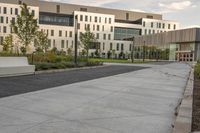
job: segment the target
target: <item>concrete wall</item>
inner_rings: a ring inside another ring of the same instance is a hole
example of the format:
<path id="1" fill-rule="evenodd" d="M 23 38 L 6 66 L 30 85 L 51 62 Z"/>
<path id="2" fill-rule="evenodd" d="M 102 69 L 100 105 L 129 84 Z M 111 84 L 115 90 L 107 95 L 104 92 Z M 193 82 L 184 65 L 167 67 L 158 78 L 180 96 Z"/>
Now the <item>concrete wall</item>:
<path id="1" fill-rule="evenodd" d="M 195 42 L 200 40 L 200 38 L 197 38 L 197 31 L 199 32 L 200 29 L 194 28 L 190 28 L 192 29 L 187 29 L 172 31 L 167 32 L 163 33 L 156 34 L 150 35 L 146 35 L 139 37 L 138 37 L 134 40 L 136 40 L 136 45 L 141 45 L 141 44 L 143 45 L 145 40 L 145 44 L 148 45 L 163 45 L 171 43 L 176 43 L 191 42 Z"/>

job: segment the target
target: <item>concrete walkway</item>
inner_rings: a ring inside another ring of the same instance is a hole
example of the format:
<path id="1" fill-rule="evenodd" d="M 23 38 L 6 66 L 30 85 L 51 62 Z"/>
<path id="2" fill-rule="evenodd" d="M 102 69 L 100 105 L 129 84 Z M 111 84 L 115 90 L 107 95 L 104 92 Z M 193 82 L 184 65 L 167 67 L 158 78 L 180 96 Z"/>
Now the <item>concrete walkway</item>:
<path id="1" fill-rule="evenodd" d="M 187 79 L 189 75 L 190 67 L 184 64 L 173 63 L 173 64 L 164 65 L 162 66 L 156 65 L 151 68 L 104 78 L 87 81 L 40 91 L 23 94 L 0 99 L 0 133 L 168 133 L 172 132 L 172 125 L 174 121 L 174 114 L 178 101 L 182 98 Z"/>

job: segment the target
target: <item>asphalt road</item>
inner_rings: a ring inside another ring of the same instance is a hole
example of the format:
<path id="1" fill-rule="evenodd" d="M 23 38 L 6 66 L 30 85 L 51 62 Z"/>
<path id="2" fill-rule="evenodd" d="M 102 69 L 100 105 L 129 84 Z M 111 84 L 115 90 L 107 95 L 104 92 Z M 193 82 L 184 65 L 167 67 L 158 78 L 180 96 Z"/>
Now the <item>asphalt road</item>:
<path id="1" fill-rule="evenodd" d="M 65 71 L 66 72 L 50 73 L 33 75 L 25 76 L 14 77 L 0 78 L 0 98 L 14 95 L 26 93 L 41 90 L 55 87 L 74 83 L 78 82 L 91 80 L 109 76 L 135 71 L 143 69 L 145 69 L 145 67 L 133 66 L 118 66 L 114 65 L 116 66 L 108 66 L 95 68 L 79 70 Z"/>

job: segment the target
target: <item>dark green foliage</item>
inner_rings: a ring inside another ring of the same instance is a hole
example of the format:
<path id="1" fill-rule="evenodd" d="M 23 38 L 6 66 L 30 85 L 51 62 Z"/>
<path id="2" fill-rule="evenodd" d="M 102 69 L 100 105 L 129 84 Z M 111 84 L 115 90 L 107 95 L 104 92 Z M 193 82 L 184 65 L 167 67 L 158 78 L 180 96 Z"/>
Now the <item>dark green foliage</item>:
<path id="1" fill-rule="evenodd" d="M 199 61 L 195 67 L 195 75 L 198 76 L 196 77 L 200 79 L 200 64 Z"/>

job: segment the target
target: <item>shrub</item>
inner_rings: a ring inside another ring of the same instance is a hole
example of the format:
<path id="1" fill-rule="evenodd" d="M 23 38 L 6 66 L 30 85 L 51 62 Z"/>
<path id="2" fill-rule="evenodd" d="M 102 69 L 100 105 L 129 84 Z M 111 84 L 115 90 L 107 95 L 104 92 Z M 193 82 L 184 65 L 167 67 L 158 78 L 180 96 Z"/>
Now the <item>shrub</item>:
<path id="1" fill-rule="evenodd" d="M 198 64 L 195 66 L 195 75 L 198 76 L 196 77 L 200 79 L 200 63 L 196 63 Z"/>

